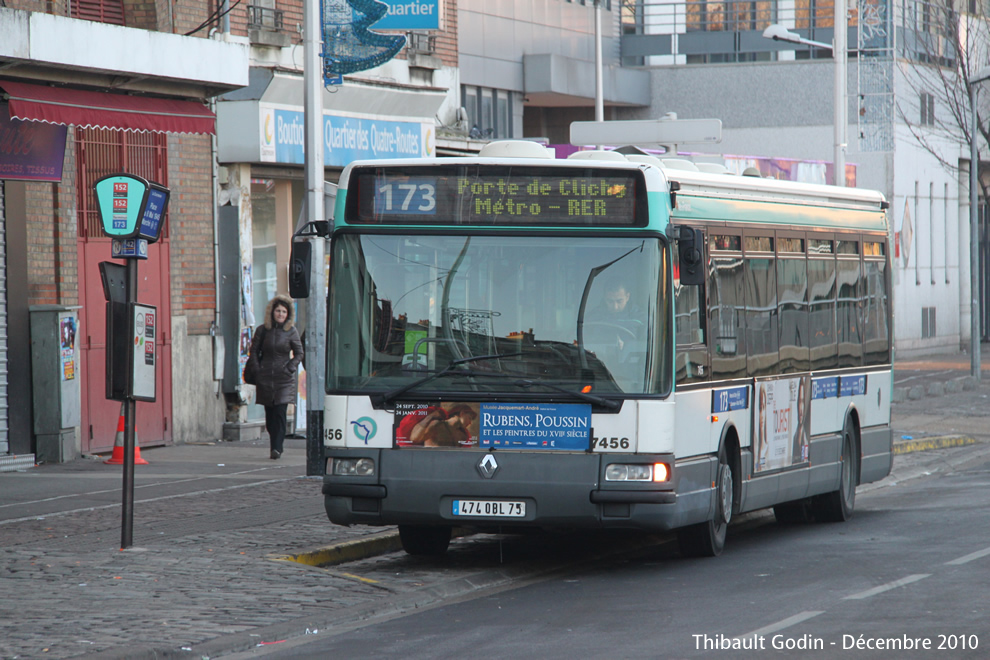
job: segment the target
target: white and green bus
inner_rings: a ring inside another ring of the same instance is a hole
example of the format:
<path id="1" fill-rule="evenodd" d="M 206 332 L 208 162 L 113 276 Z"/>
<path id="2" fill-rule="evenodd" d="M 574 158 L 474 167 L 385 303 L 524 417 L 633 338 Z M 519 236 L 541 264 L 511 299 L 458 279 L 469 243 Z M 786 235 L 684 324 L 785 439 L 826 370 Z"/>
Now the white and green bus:
<path id="1" fill-rule="evenodd" d="M 843 521 L 852 514 L 857 485 L 886 477 L 891 468 L 891 321 L 886 202 L 877 192 L 672 168 L 649 156 L 593 151 L 557 160 L 535 142 L 495 142 L 476 157 L 354 162 L 341 173 L 329 249 L 323 491 L 328 518 L 336 524 L 397 525 L 407 553 L 443 554 L 454 527 L 509 531 L 527 528 L 676 530 L 684 554 L 717 556 L 724 547 L 728 523 L 739 513 L 772 507 L 779 520 Z"/>

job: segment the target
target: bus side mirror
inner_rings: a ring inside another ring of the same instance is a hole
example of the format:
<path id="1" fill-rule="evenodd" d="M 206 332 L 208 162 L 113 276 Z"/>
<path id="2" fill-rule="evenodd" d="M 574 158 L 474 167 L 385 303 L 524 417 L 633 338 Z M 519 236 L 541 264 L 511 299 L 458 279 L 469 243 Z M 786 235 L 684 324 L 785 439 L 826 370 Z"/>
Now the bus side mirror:
<path id="1" fill-rule="evenodd" d="M 309 241 L 292 242 L 289 264 L 289 292 L 291 297 L 295 299 L 309 298 L 311 267 L 311 250 L 312 246 Z"/>
<path id="2" fill-rule="evenodd" d="M 699 229 L 681 226 L 679 230 L 678 243 L 678 252 L 680 281 L 682 285 L 704 285 L 705 279 L 704 256 L 703 252 L 704 244 L 704 233 Z"/>

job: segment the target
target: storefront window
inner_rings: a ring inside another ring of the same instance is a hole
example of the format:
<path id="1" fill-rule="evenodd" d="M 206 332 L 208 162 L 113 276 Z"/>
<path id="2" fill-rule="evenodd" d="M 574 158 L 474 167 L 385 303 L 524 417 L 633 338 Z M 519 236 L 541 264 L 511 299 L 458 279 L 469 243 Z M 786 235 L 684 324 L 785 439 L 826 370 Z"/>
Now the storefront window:
<path id="1" fill-rule="evenodd" d="M 267 303 L 277 292 L 276 210 L 275 183 L 273 179 L 252 179 L 251 191 L 252 215 L 253 268 L 252 279 L 254 295 L 253 308 L 256 326 L 265 321 L 264 314 Z"/>

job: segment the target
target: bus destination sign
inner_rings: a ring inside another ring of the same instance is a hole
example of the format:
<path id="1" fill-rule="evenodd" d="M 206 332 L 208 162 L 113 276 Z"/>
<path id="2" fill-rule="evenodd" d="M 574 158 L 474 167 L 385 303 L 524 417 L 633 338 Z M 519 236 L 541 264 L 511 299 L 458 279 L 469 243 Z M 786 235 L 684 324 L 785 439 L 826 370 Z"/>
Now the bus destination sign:
<path id="1" fill-rule="evenodd" d="M 441 165 L 428 167 L 370 168 L 357 172 L 349 192 L 348 219 L 352 223 L 395 224 L 473 225 L 495 226 L 516 225 L 584 226 L 645 226 L 645 192 L 639 172 L 599 168 L 505 168 L 504 173 L 487 169 L 482 172 L 474 167 Z"/>

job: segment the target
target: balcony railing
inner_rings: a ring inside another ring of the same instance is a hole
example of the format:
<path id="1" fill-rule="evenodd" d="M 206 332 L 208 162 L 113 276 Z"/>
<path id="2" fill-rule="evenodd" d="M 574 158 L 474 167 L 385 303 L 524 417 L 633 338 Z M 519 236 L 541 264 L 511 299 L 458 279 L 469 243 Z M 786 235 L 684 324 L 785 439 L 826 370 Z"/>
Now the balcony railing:
<path id="1" fill-rule="evenodd" d="M 284 13 L 282 10 L 256 5 L 247 5 L 247 17 L 248 29 L 258 29 L 274 31 L 281 31 L 283 27 L 283 21 Z"/>
<path id="2" fill-rule="evenodd" d="M 431 54 L 435 53 L 436 41 L 435 35 L 419 32 L 406 32 L 407 42 L 407 47 L 409 51 L 427 54 Z"/>

